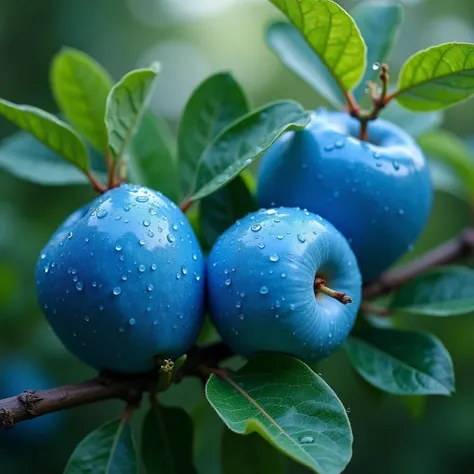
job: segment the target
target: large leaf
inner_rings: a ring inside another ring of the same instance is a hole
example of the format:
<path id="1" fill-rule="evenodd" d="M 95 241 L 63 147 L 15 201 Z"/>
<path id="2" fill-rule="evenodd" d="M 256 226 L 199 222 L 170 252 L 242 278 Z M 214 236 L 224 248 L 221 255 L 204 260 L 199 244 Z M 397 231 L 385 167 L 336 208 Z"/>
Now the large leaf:
<path id="1" fill-rule="evenodd" d="M 345 104 L 344 97 L 336 80 L 319 57 L 314 51 L 300 32 L 300 31 L 291 24 L 284 22 L 277 22 L 269 26 L 266 36 L 267 43 L 275 52 L 286 66 L 296 74 L 315 90 L 319 93 L 335 107 L 338 108 Z"/>
<path id="2" fill-rule="evenodd" d="M 219 236 L 237 220 L 254 211 L 257 209 L 254 199 L 242 178 L 238 176 L 225 186 L 203 199 L 200 205 L 200 224 L 201 234 L 206 245 L 211 248 Z"/>
<path id="3" fill-rule="evenodd" d="M 474 94 L 474 45 L 466 43 L 449 43 L 431 47 L 414 54 L 403 66 L 399 76 L 398 89 L 395 93 L 396 98 L 401 105 L 410 110 L 421 111 L 437 110 L 445 108 L 468 99 Z"/>
<path id="4" fill-rule="evenodd" d="M 303 362 L 288 356 L 275 354 L 262 354 L 253 357 L 238 373 L 228 375 L 225 380 L 212 375 L 206 384 L 206 397 L 227 426 L 234 432 L 245 435 L 255 432 L 262 436 L 275 447 L 290 457 L 320 474 L 336 474 L 342 472 L 351 458 L 352 435 L 348 418 L 345 409 L 331 388 Z"/>
<path id="5" fill-rule="evenodd" d="M 251 112 L 222 131 L 214 140 L 205 151 L 199 163 L 194 195 L 191 200 L 198 200 L 210 194 L 226 184 L 257 158 L 261 156 L 275 141 L 283 133 L 290 130 L 302 130 L 308 123 L 311 117 L 298 103 L 290 101 L 279 101 L 264 106 Z"/>
<path id="6" fill-rule="evenodd" d="M 469 148 L 462 140 L 452 133 L 444 130 L 435 130 L 420 137 L 418 141 L 424 152 L 427 156 L 448 166 L 452 169 L 455 175 L 463 185 L 464 191 L 471 199 L 474 203 L 474 159 Z"/>
<path id="7" fill-rule="evenodd" d="M 380 4 L 368 1 L 359 3 L 351 13 L 367 46 L 367 67 L 362 80 L 354 92 L 356 99 L 360 100 L 364 95 L 367 81 L 375 81 L 380 73 L 380 64 L 384 62 L 388 56 L 395 40 L 401 23 L 403 19 L 403 6 L 398 3 L 385 3 Z"/>
<path id="8" fill-rule="evenodd" d="M 452 362 L 449 353 L 443 345 L 435 336 L 425 333 L 391 329 L 366 328 L 359 331 L 354 332 L 345 343 L 345 348 L 354 367 L 365 380 L 381 390 L 398 395 L 449 395 L 454 392 L 454 378 Z"/>
<path id="9" fill-rule="evenodd" d="M 174 138 L 165 120 L 158 117 L 150 112 L 146 112 L 143 117 L 129 148 L 129 157 L 127 170 L 129 181 L 160 191 L 176 203 L 179 199 L 180 195 L 175 145 Z"/>
<path id="10" fill-rule="evenodd" d="M 245 436 L 241 436 L 230 430 L 226 430 L 223 437 L 222 452 L 222 474 L 260 474 L 264 473 L 275 474 L 286 474 L 286 458 L 269 444 L 262 438 L 256 434 L 252 434 Z"/>
<path id="11" fill-rule="evenodd" d="M 159 67 L 157 63 L 148 68 L 138 69 L 130 72 L 123 77 L 112 89 L 109 94 L 107 99 L 105 121 L 108 132 L 109 147 L 112 155 L 112 160 L 119 160 L 132 139 L 139 125 L 142 116 L 147 106 L 152 94 L 158 73 Z"/>
<path id="12" fill-rule="evenodd" d="M 69 162 L 65 160 L 45 146 L 27 132 L 19 132 L 5 139 L 0 146 L 0 166 L 18 178 L 45 185 L 58 185 L 91 184 L 85 174 Z M 106 175 L 104 158 L 93 149 L 89 149 L 91 167 L 95 172 L 97 177 L 102 179 Z"/>
<path id="13" fill-rule="evenodd" d="M 222 130 L 248 112 L 249 108 L 246 96 L 240 86 L 230 73 L 218 73 L 208 78 L 195 89 L 186 106 L 180 122 L 178 134 L 178 146 L 179 168 L 182 188 L 184 193 L 188 193 L 195 182 L 198 163 L 205 149 Z"/>
<path id="14" fill-rule="evenodd" d="M 0 114 L 19 127 L 32 135 L 40 142 L 82 170 L 87 171 L 89 167 L 89 160 L 87 151 L 85 145 L 73 129 L 68 125 L 53 115 L 35 107 L 24 105 L 19 105 L 0 99 Z"/>
<path id="15" fill-rule="evenodd" d="M 313 50 L 319 57 L 333 76 L 340 88 L 345 91 L 353 89 L 360 81 L 366 66 L 366 47 L 363 39 L 354 21 L 349 14 L 336 3 L 330 0 L 270 0 L 270 2 L 280 9 L 302 34 Z"/>
<path id="16" fill-rule="evenodd" d="M 191 419 L 183 409 L 159 406 L 159 411 L 153 408 L 149 410 L 143 422 L 142 441 L 142 460 L 149 474 L 159 473 L 168 474 L 197 474 L 193 464 L 192 450 L 193 438 L 193 428 Z"/>
<path id="17" fill-rule="evenodd" d="M 421 112 L 412 112 L 402 107 L 396 102 L 392 101 L 387 107 L 382 110 L 381 117 L 396 124 L 408 132 L 413 137 L 418 137 L 440 126 L 444 117 L 443 111 Z"/>
<path id="18" fill-rule="evenodd" d="M 128 423 L 121 420 L 115 420 L 104 424 L 84 438 L 75 449 L 71 456 L 63 474 L 134 474 L 138 473 L 138 461 L 131 429 Z"/>
<path id="19" fill-rule="evenodd" d="M 112 79 L 102 66 L 85 53 L 71 48 L 66 48 L 54 57 L 51 68 L 50 77 L 53 94 L 61 110 L 72 125 L 99 151 L 105 154 L 107 150 L 107 131 L 104 120 L 107 96 L 113 85 Z"/>
<path id="20" fill-rule="evenodd" d="M 430 271 L 402 286 L 395 294 L 390 306 L 394 310 L 405 313 L 439 317 L 462 315 L 474 311 L 474 271 L 465 267 L 450 266 Z"/>

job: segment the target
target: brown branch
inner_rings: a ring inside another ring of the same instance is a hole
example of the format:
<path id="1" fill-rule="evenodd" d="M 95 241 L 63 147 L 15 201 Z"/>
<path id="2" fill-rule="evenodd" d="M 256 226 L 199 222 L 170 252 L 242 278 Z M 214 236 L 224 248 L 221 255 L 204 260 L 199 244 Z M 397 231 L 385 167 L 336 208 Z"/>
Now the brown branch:
<path id="1" fill-rule="evenodd" d="M 468 228 L 462 232 L 459 236 L 443 244 L 410 263 L 383 274 L 375 281 L 367 285 L 363 291 L 363 298 L 370 299 L 391 292 L 410 280 L 430 269 L 439 266 L 449 264 L 466 257 L 474 253 L 474 228 Z"/>
<path id="2" fill-rule="evenodd" d="M 86 170 L 84 172 L 92 184 L 95 191 L 99 193 L 104 193 L 108 188 L 93 174 L 91 170 Z"/>
<path id="3" fill-rule="evenodd" d="M 155 370 L 144 374 L 126 375 L 112 375 L 102 376 L 83 382 L 64 386 L 43 391 L 28 390 L 16 396 L 0 400 L 0 428 L 8 428 L 19 422 L 54 412 L 105 400 L 112 399 L 123 399 L 131 404 L 135 405 L 144 391 L 152 390 L 157 384 L 159 369 Z M 201 364 L 215 366 L 221 361 L 233 355 L 232 351 L 222 343 L 202 348 L 195 347 L 189 352 L 187 360 L 183 367 L 183 373 L 189 375 L 196 375 L 197 369 Z"/>

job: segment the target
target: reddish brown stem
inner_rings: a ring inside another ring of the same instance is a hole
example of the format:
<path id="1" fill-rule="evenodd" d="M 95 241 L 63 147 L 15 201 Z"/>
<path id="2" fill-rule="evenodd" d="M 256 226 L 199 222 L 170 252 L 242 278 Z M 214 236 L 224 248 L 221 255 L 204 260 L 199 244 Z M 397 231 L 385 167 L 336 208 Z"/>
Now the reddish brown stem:
<path id="1" fill-rule="evenodd" d="M 360 126 L 359 139 L 363 141 L 367 141 L 368 135 L 368 120 L 362 119 L 360 119 Z"/>
<path id="2" fill-rule="evenodd" d="M 186 213 L 188 209 L 189 209 L 192 204 L 192 202 L 190 199 L 186 199 L 181 203 L 180 208 L 183 213 Z"/>
<path id="3" fill-rule="evenodd" d="M 108 188 L 102 183 L 100 181 L 93 173 L 91 170 L 86 170 L 85 173 L 88 178 L 92 184 L 95 191 L 99 193 L 104 193 Z"/>
<path id="4" fill-rule="evenodd" d="M 314 291 L 323 293 L 335 299 L 344 305 L 352 303 L 353 299 L 349 296 L 346 296 L 346 293 L 336 291 L 326 286 L 327 281 L 321 278 L 316 278 L 314 282 Z"/>

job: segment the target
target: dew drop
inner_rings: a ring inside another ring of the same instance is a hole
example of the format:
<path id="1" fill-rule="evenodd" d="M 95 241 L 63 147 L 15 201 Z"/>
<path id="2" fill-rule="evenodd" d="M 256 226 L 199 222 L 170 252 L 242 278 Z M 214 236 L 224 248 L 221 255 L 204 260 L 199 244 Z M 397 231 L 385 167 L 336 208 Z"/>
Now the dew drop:
<path id="1" fill-rule="evenodd" d="M 324 145 L 324 150 L 329 152 L 333 150 L 334 149 L 334 145 L 326 145 L 325 147 Z"/>
<path id="2" fill-rule="evenodd" d="M 85 321 L 88 322 L 90 321 L 90 317 L 87 315 L 85 315 L 84 318 Z"/>
<path id="3" fill-rule="evenodd" d="M 195 262 L 197 259 L 197 255 L 195 254 L 194 255 L 193 253 L 192 258 Z"/>
<path id="4" fill-rule="evenodd" d="M 172 226 L 173 230 L 177 231 L 179 229 L 178 225 L 174 224 Z"/>
<path id="5" fill-rule="evenodd" d="M 119 327 L 118 330 L 120 333 L 123 333 L 125 329 L 123 327 Z"/>
<path id="6" fill-rule="evenodd" d="M 181 269 L 181 273 L 182 271 L 183 275 L 186 275 L 188 272 L 188 270 L 186 266 L 182 266 Z"/>
<path id="7" fill-rule="evenodd" d="M 269 258 L 271 262 L 278 262 L 280 258 L 279 256 L 275 254 L 276 255 L 271 255 Z"/>
<path id="8" fill-rule="evenodd" d="M 299 442 L 302 444 L 312 444 L 314 442 L 314 438 L 310 436 L 299 437 Z"/>
<path id="9" fill-rule="evenodd" d="M 242 307 L 242 302 L 238 301 L 235 306 L 237 307 L 235 308 L 239 308 L 238 309 Z"/>
<path id="10" fill-rule="evenodd" d="M 306 238 L 301 234 L 297 234 L 297 240 L 298 238 L 299 242 L 304 243 L 306 242 Z"/>
<path id="11" fill-rule="evenodd" d="M 148 201 L 150 199 L 146 196 L 138 196 L 135 198 L 137 202 L 144 203 Z"/>
<path id="12" fill-rule="evenodd" d="M 151 266 L 151 270 L 154 271 L 157 269 L 157 265 L 153 263 Z"/>
<path id="13" fill-rule="evenodd" d="M 95 281 L 92 282 L 92 287 L 97 287 L 97 282 Z"/>
<path id="14" fill-rule="evenodd" d="M 264 249 L 265 248 L 265 244 L 263 243 L 259 243 L 258 246 L 260 249 Z"/>
<path id="15" fill-rule="evenodd" d="M 82 291 L 83 287 L 83 283 L 79 281 L 76 284 L 76 288 L 78 291 Z"/>
<path id="16" fill-rule="evenodd" d="M 102 219 L 106 217 L 108 213 L 107 210 L 103 209 L 99 209 L 97 213 L 97 217 L 98 219 Z"/>
<path id="17" fill-rule="evenodd" d="M 72 238 L 73 234 L 74 233 L 70 232 L 67 234 L 67 238 L 70 239 Z"/>
<path id="18" fill-rule="evenodd" d="M 372 69 L 375 71 L 377 71 L 380 67 L 380 63 L 378 62 L 374 62 L 372 65 Z"/>
<path id="19" fill-rule="evenodd" d="M 335 144 L 335 148 L 339 149 L 344 147 L 345 145 L 345 141 L 343 139 L 339 139 L 337 140 L 336 140 Z"/>
<path id="20" fill-rule="evenodd" d="M 117 244 L 115 248 L 116 250 L 117 251 L 121 251 L 122 249 L 121 245 Z"/>
<path id="21" fill-rule="evenodd" d="M 113 294 L 117 296 L 121 294 L 121 288 L 119 287 L 115 287 L 113 290 Z"/>
<path id="22" fill-rule="evenodd" d="M 241 320 L 244 320 L 245 318 L 244 314 L 241 313 L 239 316 L 240 321 Z"/>
<path id="23" fill-rule="evenodd" d="M 281 273 L 281 278 L 283 279 L 287 277 L 286 273 Z"/>
<path id="24" fill-rule="evenodd" d="M 264 286 L 262 286 L 260 290 L 260 294 L 264 295 L 268 294 L 269 290 L 268 287 Z"/>
<path id="25" fill-rule="evenodd" d="M 153 291 L 154 287 L 154 286 L 153 284 L 149 284 L 147 287 L 147 288 L 149 292 Z"/>
<path id="26" fill-rule="evenodd" d="M 278 236 L 277 234 L 277 239 L 280 240 L 281 240 L 285 237 L 283 235 L 279 234 Z"/>
<path id="27" fill-rule="evenodd" d="M 149 227 L 150 225 L 150 221 L 146 220 L 145 221 L 144 219 L 143 224 L 145 227 Z"/>
<path id="28" fill-rule="evenodd" d="M 167 238 L 168 242 L 172 243 L 175 242 L 176 239 L 174 235 L 170 233 L 170 234 L 167 235 Z"/>
<path id="29" fill-rule="evenodd" d="M 134 326 L 136 324 L 136 320 L 134 318 L 130 318 L 129 320 L 129 324 L 132 326 Z"/>
<path id="30" fill-rule="evenodd" d="M 138 268 L 139 272 L 143 273 L 145 270 L 145 266 L 142 264 L 140 264 Z"/>
<path id="31" fill-rule="evenodd" d="M 225 283 L 226 286 L 230 286 L 232 282 L 231 279 L 226 279 L 224 283 Z"/>
<path id="32" fill-rule="evenodd" d="M 120 278 L 124 281 L 128 280 L 127 279 L 127 276 L 125 275 L 124 275 Z"/>
<path id="33" fill-rule="evenodd" d="M 259 224 L 255 224 L 251 226 L 251 229 L 253 232 L 257 232 L 261 230 L 261 225 Z"/>
<path id="34" fill-rule="evenodd" d="M 145 245 L 145 241 L 144 240 L 140 240 L 139 243 L 141 246 Z"/>

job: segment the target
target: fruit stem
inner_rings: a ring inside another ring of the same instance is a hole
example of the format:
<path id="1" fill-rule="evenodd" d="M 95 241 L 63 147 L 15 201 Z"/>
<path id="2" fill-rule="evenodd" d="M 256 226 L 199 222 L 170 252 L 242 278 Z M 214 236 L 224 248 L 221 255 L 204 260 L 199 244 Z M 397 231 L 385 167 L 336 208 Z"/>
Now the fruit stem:
<path id="1" fill-rule="evenodd" d="M 85 173 L 88 178 L 92 184 L 95 191 L 102 194 L 103 193 L 109 189 L 95 176 L 91 170 L 86 170 Z"/>
<path id="2" fill-rule="evenodd" d="M 327 287 L 326 285 L 327 281 L 321 278 L 316 278 L 314 284 L 314 292 L 321 292 L 335 299 L 341 303 L 345 305 L 354 302 L 350 296 L 346 296 L 346 292 L 339 292 Z"/>
<path id="3" fill-rule="evenodd" d="M 183 213 L 186 213 L 187 211 L 190 207 L 192 203 L 193 202 L 189 199 L 185 199 L 180 205 L 180 208 Z"/>

